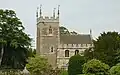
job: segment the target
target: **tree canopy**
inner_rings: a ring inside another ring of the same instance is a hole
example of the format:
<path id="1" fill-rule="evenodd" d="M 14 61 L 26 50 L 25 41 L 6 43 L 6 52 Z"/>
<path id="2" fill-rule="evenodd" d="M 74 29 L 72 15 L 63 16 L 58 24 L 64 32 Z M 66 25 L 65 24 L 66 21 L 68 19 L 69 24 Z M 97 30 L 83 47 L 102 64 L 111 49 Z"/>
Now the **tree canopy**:
<path id="1" fill-rule="evenodd" d="M 83 73 L 82 72 L 82 66 L 85 62 L 84 57 L 79 55 L 80 54 L 73 56 L 69 59 L 68 73 L 70 75 L 75 75 Z"/>
<path id="2" fill-rule="evenodd" d="M 28 63 L 26 66 L 27 66 L 27 68 L 32 74 L 37 75 L 53 75 L 51 74 L 52 68 L 50 64 L 49 66 L 47 59 L 43 57 L 37 55 L 34 57 L 29 58 Z"/>
<path id="3" fill-rule="evenodd" d="M 65 27 L 61 26 L 60 28 L 59 26 L 60 34 L 63 35 L 63 34 L 66 35 L 64 34 L 71 35 L 77 35 L 78 33 L 74 31 L 70 32 L 72 31 L 70 31 Z"/>
<path id="4" fill-rule="evenodd" d="M 89 61 L 83 65 L 83 72 L 85 75 L 89 74 L 87 75 L 108 75 L 110 73 L 108 71 L 110 67 L 108 67 L 110 66 L 106 64 L 101 62 L 101 61 L 94 59 L 93 59 Z"/>
<path id="5" fill-rule="evenodd" d="M 109 65 L 110 66 L 112 66 L 116 64 L 120 61 L 120 34 L 117 32 L 103 32 L 97 39 L 92 42 L 94 42 L 94 46 L 93 50 L 85 51 L 84 55 L 86 56 L 84 57 L 87 57 L 91 59 L 95 58 L 102 61 L 103 62 Z"/>
<path id="6" fill-rule="evenodd" d="M 120 75 L 120 63 L 118 63 L 118 64 L 110 68 L 112 69 L 109 70 L 110 74 L 111 75 Z"/>
<path id="7" fill-rule="evenodd" d="M 30 47 L 31 43 L 31 38 L 29 38 L 29 35 L 24 32 L 24 28 L 25 29 L 22 24 L 22 23 L 18 17 L 17 17 L 15 12 L 12 10 L 4 10 L 0 9 L 0 51 L 1 55 L 0 53 L 1 57 L 0 55 L 1 60 L 0 58 L 1 62 L 1 68 L 23 68 L 25 65 L 27 61 L 26 60 L 28 56 L 27 54 L 28 52 L 28 48 Z"/>

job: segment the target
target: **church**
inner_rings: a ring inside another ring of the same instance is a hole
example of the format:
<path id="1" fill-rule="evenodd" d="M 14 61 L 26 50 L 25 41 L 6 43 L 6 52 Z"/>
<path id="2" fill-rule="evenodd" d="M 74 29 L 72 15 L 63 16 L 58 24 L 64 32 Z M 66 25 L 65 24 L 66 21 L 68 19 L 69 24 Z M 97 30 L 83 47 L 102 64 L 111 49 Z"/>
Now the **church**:
<path id="1" fill-rule="evenodd" d="M 85 50 L 91 47 L 93 47 L 92 38 L 91 32 L 88 34 L 78 34 L 74 35 L 60 34 L 59 26 L 60 28 L 59 16 L 60 12 L 59 11 L 59 5 L 58 8 L 57 16 L 55 15 L 55 11 L 54 9 L 52 17 L 47 16 L 43 16 L 42 13 L 41 7 L 40 7 L 38 12 L 38 9 L 36 13 L 37 21 L 37 32 L 36 43 L 37 41 L 36 46 L 36 53 L 42 56 L 45 56 L 48 60 L 48 61 L 52 66 L 55 70 L 56 66 L 58 68 L 62 68 L 67 69 L 69 60 L 70 57 L 78 54 L 83 52 Z"/>

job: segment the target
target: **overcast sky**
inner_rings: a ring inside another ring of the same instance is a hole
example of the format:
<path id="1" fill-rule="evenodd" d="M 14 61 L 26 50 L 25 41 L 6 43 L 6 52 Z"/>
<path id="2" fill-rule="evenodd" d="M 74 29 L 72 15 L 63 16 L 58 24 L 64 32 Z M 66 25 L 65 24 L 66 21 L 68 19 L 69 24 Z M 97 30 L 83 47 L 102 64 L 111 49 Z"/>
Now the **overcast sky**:
<path id="1" fill-rule="evenodd" d="M 52 15 L 53 8 L 57 7 L 57 5 L 60 5 L 60 24 L 66 27 L 71 30 L 78 31 L 76 32 L 88 34 L 90 29 L 92 29 L 92 34 L 94 38 L 98 36 L 101 32 L 106 31 L 115 31 L 119 32 L 120 30 L 120 0 L 0 0 L 0 8 L 7 9 L 11 9 L 15 10 L 18 17 L 20 18 L 24 25 L 26 29 L 25 31 L 31 35 L 34 39 L 35 41 L 36 35 L 36 9 L 38 5 L 39 7 L 41 3 L 42 5 L 42 7 L 43 15 L 53 16 Z"/>

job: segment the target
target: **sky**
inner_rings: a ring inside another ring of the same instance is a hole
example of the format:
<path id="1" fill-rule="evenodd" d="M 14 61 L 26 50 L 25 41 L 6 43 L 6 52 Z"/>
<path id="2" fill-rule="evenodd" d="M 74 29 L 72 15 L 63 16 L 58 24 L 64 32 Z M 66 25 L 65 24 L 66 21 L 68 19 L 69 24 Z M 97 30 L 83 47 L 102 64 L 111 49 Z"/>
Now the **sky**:
<path id="1" fill-rule="evenodd" d="M 59 4 L 60 6 L 60 25 L 64 26 L 70 30 L 73 31 L 75 31 L 82 34 L 89 34 L 90 29 L 92 29 L 92 34 L 93 38 L 97 38 L 100 34 L 101 33 L 105 31 L 115 31 L 120 32 L 120 0 L 0 0 L 0 9 L 10 9 L 14 10 L 19 18 L 22 22 L 25 28 L 25 32 L 31 35 L 31 36 L 35 41 L 36 37 L 36 11 L 37 7 L 39 7 L 41 3 L 42 5 L 42 12 L 44 16 L 52 16 L 53 9 L 58 7 Z M 56 12 L 57 14 L 57 9 Z M 35 43 L 34 44 L 35 46 Z"/>

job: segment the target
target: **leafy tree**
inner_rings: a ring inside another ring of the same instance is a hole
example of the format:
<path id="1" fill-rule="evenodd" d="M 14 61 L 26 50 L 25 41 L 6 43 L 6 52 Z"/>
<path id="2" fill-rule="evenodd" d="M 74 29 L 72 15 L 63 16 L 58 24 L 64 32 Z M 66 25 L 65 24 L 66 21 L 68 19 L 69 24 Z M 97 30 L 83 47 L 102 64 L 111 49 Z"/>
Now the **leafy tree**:
<path id="1" fill-rule="evenodd" d="M 37 56 L 29 58 L 28 63 L 26 66 L 27 68 L 32 74 L 37 75 L 53 75 L 51 73 L 52 69 L 50 65 L 48 63 L 47 59 L 43 57 L 39 56 Z"/>
<path id="2" fill-rule="evenodd" d="M 66 28 L 62 26 L 60 28 L 59 26 L 60 33 L 61 35 L 65 34 L 70 35 L 77 35 L 78 33 L 74 31 L 71 32 Z"/>
<path id="3" fill-rule="evenodd" d="M 110 72 L 110 75 L 120 75 L 120 63 L 116 65 L 111 68 L 109 72 Z"/>
<path id="4" fill-rule="evenodd" d="M 85 63 L 86 62 L 90 60 L 93 59 L 94 56 L 93 55 L 94 51 L 93 53 L 93 48 L 89 48 L 87 49 L 83 52 L 83 54 L 85 59 Z"/>
<path id="5" fill-rule="evenodd" d="M 70 34 L 69 30 L 66 28 L 62 26 L 60 28 L 59 26 L 60 34 Z"/>
<path id="6" fill-rule="evenodd" d="M 90 52 L 87 51 L 86 55 L 85 53 L 85 57 L 89 57 L 91 60 L 91 58 L 95 58 L 102 61 L 103 62 L 109 65 L 110 66 L 112 66 L 116 64 L 120 61 L 120 34 L 117 32 L 109 32 L 105 33 L 106 32 L 103 33 L 98 37 L 99 38 L 93 41 L 94 43 L 94 48 L 92 49 L 95 49 Z"/>
<path id="7" fill-rule="evenodd" d="M 86 75 L 108 75 L 109 73 L 108 74 L 109 67 L 110 66 L 106 64 L 101 62 L 101 61 L 94 59 L 93 59 L 89 61 L 83 65 L 83 73 Z"/>
<path id="8" fill-rule="evenodd" d="M 62 70 L 60 74 L 61 75 L 68 75 L 68 72 L 66 70 Z"/>
<path id="9" fill-rule="evenodd" d="M 27 54 L 28 52 L 28 48 L 30 47 L 31 43 L 31 38 L 28 37 L 30 36 L 25 33 L 24 32 L 24 28 L 21 21 L 19 21 L 21 20 L 17 18 L 16 13 L 12 10 L 4 10 L 0 9 L 0 64 L 1 68 L 23 68 L 25 65 L 27 61 L 26 60 L 28 56 Z"/>
<path id="10" fill-rule="evenodd" d="M 31 48 L 29 48 L 28 53 L 29 58 L 30 57 L 34 57 L 36 54 L 36 50 Z"/>
<path id="11" fill-rule="evenodd" d="M 82 65 L 83 65 L 85 61 L 83 56 L 79 55 L 74 55 L 76 56 L 72 56 L 69 60 L 68 73 L 70 75 L 75 75 L 83 73 L 82 72 Z"/>

